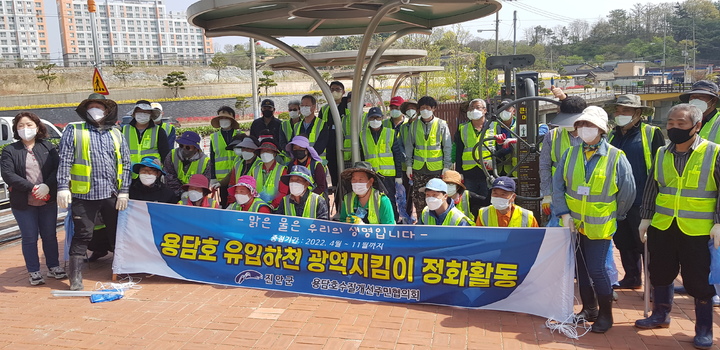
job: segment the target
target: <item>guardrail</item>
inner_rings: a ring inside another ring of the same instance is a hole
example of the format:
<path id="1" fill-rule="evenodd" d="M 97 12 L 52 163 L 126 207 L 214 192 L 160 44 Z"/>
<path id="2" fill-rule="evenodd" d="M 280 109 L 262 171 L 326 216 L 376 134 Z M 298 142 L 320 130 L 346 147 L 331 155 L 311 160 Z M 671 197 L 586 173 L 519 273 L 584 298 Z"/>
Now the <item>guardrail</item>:
<path id="1" fill-rule="evenodd" d="M 692 84 L 690 83 L 675 83 L 671 84 L 652 84 L 640 86 L 625 86 L 617 87 L 615 90 L 622 94 L 649 94 L 672 93 L 680 93 L 691 90 Z"/>

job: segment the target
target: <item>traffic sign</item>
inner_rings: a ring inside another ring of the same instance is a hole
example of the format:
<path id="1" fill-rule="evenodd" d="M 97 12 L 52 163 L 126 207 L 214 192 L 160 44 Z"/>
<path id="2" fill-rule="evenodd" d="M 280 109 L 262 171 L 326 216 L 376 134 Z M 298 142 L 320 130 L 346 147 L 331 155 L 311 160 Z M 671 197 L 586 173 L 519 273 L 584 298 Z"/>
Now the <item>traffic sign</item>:
<path id="1" fill-rule="evenodd" d="M 108 95 L 109 93 L 106 84 L 105 84 L 99 71 L 96 67 L 94 70 L 93 78 L 92 76 L 93 91 L 100 94 L 104 95 Z"/>

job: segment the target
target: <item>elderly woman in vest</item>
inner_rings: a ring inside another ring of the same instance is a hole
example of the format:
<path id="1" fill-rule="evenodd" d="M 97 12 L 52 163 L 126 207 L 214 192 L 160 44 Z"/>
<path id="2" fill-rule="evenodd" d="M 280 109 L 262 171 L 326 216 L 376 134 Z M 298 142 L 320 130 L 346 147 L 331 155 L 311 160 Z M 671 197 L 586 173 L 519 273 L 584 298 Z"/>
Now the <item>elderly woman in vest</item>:
<path id="1" fill-rule="evenodd" d="M 282 198 L 276 213 L 284 215 L 329 220 L 328 208 L 326 200 L 321 196 L 313 192 L 312 193 L 313 181 L 310 170 L 303 166 L 293 166 L 288 174 L 282 176 L 281 180 L 289 189 L 289 194 Z"/>
<path id="2" fill-rule="evenodd" d="M 219 203 L 209 196 L 211 192 L 209 185 L 209 180 L 204 175 L 196 174 L 191 176 L 189 182 L 181 187 L 184 191 L 178 204 L 210 208 L 220 208 Z"/>
<path id="3" fill-rule="evenodd" d="M 204 153 L 200 145 L 201 137 L 196 133 L 192 131 L 187 131 L 175 140 L 179 146 L 171 152 L 164 162 L 164 170 L 166 174 L 166 184 L 179 195 L 182 191 L 182 186 L 188 183 L 192 175 L 197 174 L 202 174 L 209 180 L 211 177 L 213 165 L 209 158 Z"/>
<path id="4" fill-rule="evenodd" d="M 577 260 L 577 276 L 583 308 L 577 317 L 589 321 L 595 321 L 591 330 L 597 333 L 604 333 L 613 325 L 612 310 L 612 289 L 605 263 L 609 252 L 609 246 L 617 227 L 617 220 L 624 219 L 634 200 L 636 190 L 631 168 L 624 152 L 610 145 L 605 138 L 608 131 L 608 115 L 601 107 L 591 106 L 586 108 L 574 123 L 575 130 L 584 143 L 567 149 L 559 163 L 553 176 L 553 202 L 561 219 L 563 226 L 569 228 L 572 233 L 579 233 Z"/>
<path id="5" fill-rule="evenodd" d="M 451 198 L 455 206 L 472 221 L 475 221 L 475 213 L 477 213 L 482 206 L 482 202 L 487 199 L 468 190 L 463 182 L 463 177 L 459 172 L 452 170 L 448 170 L 443 174 L 442 179 L 447 184 L 448 190 L 447 194 L 449 198 Z"/>
<path id="6" fill-rule="evenodd" d="M 372 165 L 367 162 L 356 162 L 352 168 L 347 169 L 341 173 L 341 180 L 344 188 L 351 187 L 351 191 L 344 195 L 340 212 L 340 221 L 351 223 L 382 224 L 395 224 L 395 215 L 391 201 L 384 192 L 383 183 L 379 176 L 373 169 Z"/>
<path id="7" fill-rule="evenodd" d="M 260 157 L 260 162 L 255 163 L 249 174 L 255 178 L 257 183 L 256 189 L 262 199 L 267 203 L 272 202 L 278 195 L 281 176 L 286 172 L 286 166 L 277 162 L 277 157 L 279 150 L 275 142 L 271 139 L 265 139 L 257 149 Z"/>
<path id="8" fill-rule="evenodd" d="M 260 198 L 258 193 L 255 188 L 256 184 L 255 178 L 248 175 L 244 175 L 239 178 L 237 183 L 228 189 L 229 198 L 233 198 L 234 202 L 227 207 L 226 209 L 232 210 L 265 213 L 271 213 L 271 209 L 267 203 Z"/>

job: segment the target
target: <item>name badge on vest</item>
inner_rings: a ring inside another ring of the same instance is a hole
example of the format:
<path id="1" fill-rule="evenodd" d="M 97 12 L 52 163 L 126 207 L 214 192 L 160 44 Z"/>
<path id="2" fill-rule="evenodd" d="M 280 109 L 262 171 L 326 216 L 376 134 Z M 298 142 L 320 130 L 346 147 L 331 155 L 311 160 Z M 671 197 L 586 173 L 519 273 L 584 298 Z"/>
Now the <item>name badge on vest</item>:
<path id="1" fill-rule="evenodd" d="M 578 186 L 578 188 L 577 193 L 580 195 L 590 195 L 590 187 L 584 186 Z"/>

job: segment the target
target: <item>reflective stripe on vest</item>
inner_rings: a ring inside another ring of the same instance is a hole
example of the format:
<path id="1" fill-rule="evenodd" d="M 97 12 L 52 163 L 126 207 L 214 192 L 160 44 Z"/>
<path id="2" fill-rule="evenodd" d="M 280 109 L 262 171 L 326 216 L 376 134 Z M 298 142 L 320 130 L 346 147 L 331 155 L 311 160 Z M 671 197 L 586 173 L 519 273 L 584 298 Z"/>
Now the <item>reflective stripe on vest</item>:
<path id="1" fill-rule="evenodd" d="M 214 163 L 215 174 L 218 181 L 219 181 L 229 174 L 237 157 L 234 150 L 226 150 L 227 144 L 220 131 L 217 131 L 211 135 L 211 146 L 215 156 Z M 234 130 L 233 137 L 236 133 Z"/>
<path id="2" fill-rule="evenodd" d="M 703 139 L 716 143 L 720 143 L 720 112 L 716 111 L 714 115 L 702 128 L 699 134 Z"/>
<path id="3" fill-rule="evenodd" d="M 507 227 L 529 227 L 532 222 L 533 218 L 532 212 L 514 204 L 513 211 Z M 483 226 L 492 227 L 499 227 L 498 216 L 497 210 L 492 205 L 480 209 L 479 214 L 480 221 Z"/>
<path id="4" fill-rule="evenodd" d="M 551 159 L 552 163 L 551 170 L 551 174 L 554 175 L 556 168 L 557 164 L 560 160 L 564 152 L 571 147 L 570 134 L 564 127 L 558 127 L 549 131 L 551 139 Z"/>
<path id="5" fill-rule="evenodd" d="M 178 180 L 183 184 L 188 184 L 190 176 L 197 174 L 203 174 L 207 166 L 209 159 L 204 153 L 201 153 L 201 158 L 192 162 L 188 168 L 188 172 L 186 173 L 182 162 L 178 154 L 177 149 L 173 149 L 171 155 L 173 163 L 177 176 Z"/>
<path id="6" fill-rule="evenodd" d="M 667 150 L 667 146 L 660 148 L 656 156 L 654 177 L 658 183 L 658 194 L 655 201 L 655 213 L 652 219 L 652 225 L 661 230 L 667 229 L 671 225 L 673 218 L 677 220 L 680 230 L 687 235 L 692 236 L 708 235 L 710 230 L 714 224 L 714 218 L 717 200 L 717 189 L 714 177 L 716 159 L 720 148 L 715 144 L 704 139 L 692 152 L 684 169 L 682 176 L 678 174 L 674 164 L 674 155 Z"/>
<path id="7" fill-rule="evenodd" d="M 202 203 L 198 206 L 196 207 L 215 208 L 219 208 L 219 206 L 218 202 L 213 199 L 213 198 L 206 195 L 203 199 Z M 195 204 L 190 201 L 189 198 L 184 198 L 186 199 L 182 199 L 177 203 L 180 204 L 190 206 L 195 206 Z"/>
<path id="8" fill-rule="evenodd" d="M 310 146 L 314 147 L 314 143 L 315 144 L 320 133 L 325 126 L 325 122 L 320 118 L 315 117 L 313 121 L 313 125 L 311 127 L 309 135 L 306 135 L 309 141 Z M 301 134 L 301 129 L 303 125 L 304 121 L 301 121 L 294 125 L 293 132 L 293 137 Z M 324 152 L 319 156 L 325 158 L 325 152 Z"/>
<path id="9" fill-rule="evenodd" d="M 260 159 L 256 157 L 255 161 L 248 165 L 242 157 L 238 157 L 235 162 L 233 167 L 235 176 L 234 177 L 234 182 L 231 184 L 236 184 L 239 180 L 239 179 L 242 175 L 245 167 L 249 167 L 248 171 L 246 174 L 250 172 L 250 169 L 254 169 L 252 168 L 255 167 L 257 163 L 262 163 Z"/>
<path id="10" fill-rule="evenodd" d="M 256 191 L 266 200 L 270 200 L 266 198 L 274 198 L 277 196 L 279 189 L 278 185 L 280 181 L 283 171 L 287 167 L 276 162 L 272 170 L 268 173 L 265 172 L 264 163 L 256 161 L 250 170 L 253 174 L 256 181 Z"/>
<path id="11" fill-rule="evenodd" d="M 574 146 L 569 151 L 563 174 L 566 185 L 565 198 L 571 215 L 575 220 L 576 227 L 584 227 L 584 234 L 591 239 L 605 239 L 612 236 L 616 229 L 617 206 L 616 195 L 618 188 L 616 183 L 617 177 L 616 170 L 622 151 L 608 144 L 608 154 L 599 158 L 589 179 L 586 183 L 585 158 L 582 145 Z M 580 187 L 584 187 L 590 194 L 580 194 Z"/>
<path id="12" fill-rule="evenodd" d="M 660 128 L 653 126 L 643 123 L 642 122 L 640 132 L 641 136 L 641 140 L 646 168 L 647 175 L 650 172 L 652 164 L 653 159 L 653 155 L 651 151 L 651 142 L 656 129 Z M 614 138 L 617 130 L 613 130 L 609 135 L 608 142 L 611 142 Z"/>
<path id="13" fill-rule="evenodd" d="M 292 120 L 283 120 L 281 124 L 281 131 L 285 136 L 285 138 L 289 144 L 291 141 L 294 135 L 293 134 L 293 125 L 291 121 Z"/>
<path id="14" fill-rule="evenodd" d="M 370 188 L 371 193 L 367 205 L 368 224 L 380 224 L 378 215 L 380 208 L 381 193 L 374 188 Z M 344 202 L 345 208 L 348 215 L 355 213 L 356 208 L 354 204 L 357 196 L 354 192 L 345 195 Z"/>
<path id="15" fill-rule="evenodd" d="M 470 192 L 467 190 L 465 190 L 462 195 L 460 201 L 458 205 L 459 206 L 459 210 L 464 214 L 474 223 L 476 218 L 474 214 L 472 212 L 470 205 Z"/>
<path id="16" fill-rule="evenodd" d="M 266 207 L 270 210 L 270 207 L 266 202 L 259 198 L 254 198 L 253 201 L 247 211 L 248 212 L 253 212 L 257 213 L 262 207 Z M 243 206 L 241 205 L 240 205 L 236 202 L 234 202 L 226 209 L 238 211 L 242 211 L 241 207 Z"/>
<path id="17" fill-rule="evenodd" d="M 393 129 L 382 127 L 377 143 L 375 142 L 372 133 L 369 128 L 365 128 L 361 133 L 361 144 L 365 160 L 371 164 L 376 171 L 384 176 L 395 177 L 396 175 L 394 158 L 393 157 L 392 149 L 395 139 L 395 132 Z"/>
<path id="18" fill-rule="evenodd" d="M 91 185 L 91 177 L 92 169 L 90 153 L 90 144 L 91 140 L 90 131 L 86 123 L 80 124 L 70 124 L 73 129 L 74 157 L 73 163 L 70 169 L 70 189 L 73 194 L 85 194 L 89 193 Z M 119 130 L 114 128 L 108 130 L 113 140 L 116 159 L 117 185 L 119 190 L 122 186 L 122 175 L 123 171 L 121 149 L 122 135 Z"/>
<path id="19" fill-rule="evenodd" d="M 424 128 L 425 122 L 419 122 L 415 123 L 414 136 L 413 167 L 414 170 L 419 170 L 423 168 L 423 165 L 427 165 L 427 169 L 431 171 L 440 171 L 443 167 L 443 154 L 441 142 L 440 127 L 441 120 L 436 117 L 431 121 L 429 132 L 426 139 Z"/>
<path id="20" fill-rule="evenodd" d="M 317 212 L 318 202 L 320 197 L 317 193 L 310 192 L 304 205 L 302 217 L 309 218 L 317 218 Z M 290 195 L 283 197 L 283 206 L 285 211 L 285 215 L 292 216 L 297 216 L 295 209 L 295 205 L 290 202 Z"/>
<path id="21" fill-rule="evenodd" d="M 125 125 L 123 128 L 123 134 L 128 144 L 131 164 L 141 163 L 142 158 L 149 156 L 153 156 L 162 161 L 159 152 L 157 142 L 158 144 L 158 139 L 159 127 L 152 127 L 145 129 L 141 137 L 141 142 L 138 143 L 138 132 L 137 128 L 131 125 Z M 137 178 L 139 176 L 133 172 L 133 178 Z"/>
<path id="22" fill-rule="evenodd" d="M 468 217 L 463 214 L 460 210 L 455 207 L 453 207 L 448 213 L 443 221 L 442 226 L 459 226 L 464 219 L 470 226 L 475 225 L 469 219 Z M 423 225 L 436 225 L 435 217 L 429 215 L 429 210 L 426 206 L 421 213 Z"/>
<path id="23" fill-rule="evenodd" d="M 458 131 L 464 146 L 462 157 L 462 169 L 466 171 L 481 166 L 475 160 L 472 152 L 478 142 L 480 142 L 480 135 L 476 132 L 474 127 L 470 121 L 461 125 Z M 494 141 L 485 141 L 485 147 L 482 147 L 482 160 L 490 159 L 494 150 Z M 492 138 L 495 134 L 495 126 L 490 126 L 485 133 L 485 138 Z"/>

